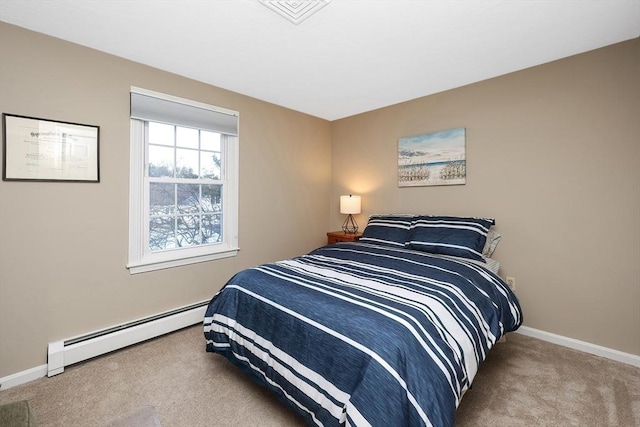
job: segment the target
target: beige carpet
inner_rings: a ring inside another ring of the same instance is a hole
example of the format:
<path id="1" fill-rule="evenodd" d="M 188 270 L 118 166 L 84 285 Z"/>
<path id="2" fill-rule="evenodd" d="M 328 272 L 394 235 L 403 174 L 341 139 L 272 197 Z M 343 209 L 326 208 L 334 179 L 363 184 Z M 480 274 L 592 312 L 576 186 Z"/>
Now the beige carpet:
<path id="1" fill-rule="evenodd" d="M 267 391 L 253 384 L 236 368 L 220 356 L 205 353 L 202 328 L 198 325 L 145 343 L 67 368 L 63 374 L 50 378 L 44 378 L 0 392 L 0 404 L 28 399 L 41 426 L 179 427 L 216 426 L 305 426 L 304 421 L 280 403 Z M 456 426 L 640 426 L 640 369 L 576 351 L 517 334 L 509 334 L 507 342 L 496 346 L 478 373 L 472 390 L 467 392 L 457 413 Z"/>

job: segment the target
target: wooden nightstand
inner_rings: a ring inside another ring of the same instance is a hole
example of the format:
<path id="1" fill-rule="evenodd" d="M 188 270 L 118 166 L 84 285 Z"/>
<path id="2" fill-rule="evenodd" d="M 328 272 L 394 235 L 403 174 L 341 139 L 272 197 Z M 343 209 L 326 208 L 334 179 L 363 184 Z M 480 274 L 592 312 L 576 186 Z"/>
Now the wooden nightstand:
<path id="1" fill-rule="evenodd" d="M 327 233 L 328 244 L 332 244 L 340 242 L 354 242 L 358 240 L 363 234 L 360 232 L 353 234 L 349 234 L 342 231 L 334 231 Z"/>

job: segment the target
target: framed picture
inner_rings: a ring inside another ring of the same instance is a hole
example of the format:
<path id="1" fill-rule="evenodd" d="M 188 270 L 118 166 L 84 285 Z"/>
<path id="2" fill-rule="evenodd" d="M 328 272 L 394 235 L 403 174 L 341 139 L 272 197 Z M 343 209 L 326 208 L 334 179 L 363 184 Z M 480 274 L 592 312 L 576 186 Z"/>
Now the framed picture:
<path id="1" fill-rule="evenodd" d="M 398 187 L 449 185 L 460 185 L 466 183 L 466 157 L 465 148 L 466 140 L 464 127 L 408 137 L 398 138 Z"/>
<path id="2" fill-rule="evenodd" d="M 3 181 L 55 181 L 78 182 L 99 182 L 99 126 L 95 126 L 49 120 L 3 113 Z"/>

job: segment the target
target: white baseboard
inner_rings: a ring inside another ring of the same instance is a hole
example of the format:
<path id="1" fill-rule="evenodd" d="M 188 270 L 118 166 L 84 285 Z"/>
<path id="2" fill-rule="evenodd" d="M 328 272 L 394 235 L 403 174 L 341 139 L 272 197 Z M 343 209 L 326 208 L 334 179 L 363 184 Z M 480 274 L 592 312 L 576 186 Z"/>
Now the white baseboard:
<path id="1" fill-rule="evenodd" d="M 0 378 L 0 391 L 23 384 L 45 376 L 47 375 L 47 365 L 45 364 L 39 366 L 4 377 Z"/>
<path id="2" fill-rule="evenodd" d="M 135 344 L 187 327 L 203 322 L 206 306 L 200 306 L 195 308 L 158 318 L 162 313 L 156 316 L 152 316 L 153 320 L 131 326 L 75 343 L 66 345 L 65 342 L 71 341 L 75 338 L 49 343 L 48 363 L 14 374 L 0 378 L 0 390 L 4 390 L 42 377 L 55 375 L 64 372 L 64 367 Z M 139 319 L 137 322 L 145 319 Z"/>
<path id="3" fill-rule="evenodd" d="M 528 336 L 559 345 L 613 360 L 632 365 L 636 367 L 640 367 L 640 356 L 627 353 L 586 342 L 540 330 L 525 326 L 521 326 L 516 332 Z"/>
<path id="4" fill-rule="evenodd" d="M 180 321 L 173 323 L 164 319 L 145 328 L 141 325 L 131 329 L 129 336 L 125 329 L 119 333 L 116 342 L 106 347 L 104 341 L 100 345 L 102 354 L 113 350 L 113 344 L 119 348 L 169 333 L 181 328 L 197 324 L 203 320 L 205 307 L 191 311 L 188 315 L 180 314 Z M 631 354 L 547 332 L 522 325 L 516 332 L 528 336 L 577 350 L 635 366 L 640 368 L 640 356 Z M 0 378 L 0 391 L 46 376 L 50 367 L 46 364 Z M 80 351 L 84 356 L 95 357 L 95 351 L 89 352 L 85 350 Z M 74 355 L 74 360 L 78 362 L 78 357 Z M 129 344 L 120 345 L 125 342 Z M 114 339 L 110 338 L 105 341 Z"/>

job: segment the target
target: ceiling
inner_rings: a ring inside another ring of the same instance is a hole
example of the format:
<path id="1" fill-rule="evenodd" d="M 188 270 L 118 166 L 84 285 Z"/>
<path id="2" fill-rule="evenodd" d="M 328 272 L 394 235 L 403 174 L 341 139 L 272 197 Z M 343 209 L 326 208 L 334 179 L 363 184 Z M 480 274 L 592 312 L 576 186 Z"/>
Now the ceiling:
<path id="1" fill-rule="evenodd" d="M 311 3 L 327 3 L 299 22 L 281 16 L 258 0 L 104 0 L 0 0 L 0 20 L 292 109 L 329 120 L 334 120 L 454 88 L 627 40 L 640 37 L 640 0 L 448 0 L 318 0 Z M 310 0 L 266 2 L 293 9 Z"/>

